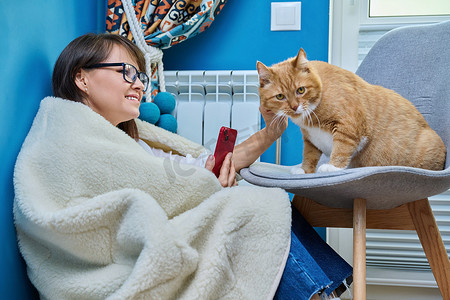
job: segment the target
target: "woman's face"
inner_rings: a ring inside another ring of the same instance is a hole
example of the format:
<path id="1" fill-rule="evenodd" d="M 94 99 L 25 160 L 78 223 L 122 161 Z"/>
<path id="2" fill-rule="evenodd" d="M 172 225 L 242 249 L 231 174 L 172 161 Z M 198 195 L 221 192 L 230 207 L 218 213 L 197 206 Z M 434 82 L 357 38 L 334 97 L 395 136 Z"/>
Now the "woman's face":
<path id="1" fill-rule="evenodd" d="M 84 103 L 101 115 L 115 126 L 122 122 L 130 120 L 139 116 L 139 107 L 143 94 L 144 85 L 138 78 L 134 83 L 130 83 L 124 80 L 122 70 L 123 72 L 123 66 L 113 66 L 91 69 L 87 70 L 83 69 L 78 73 L 76 78 L 78 87 L 86 92 L 87 96 L 84 100 Z M 132 58 L 124 47 L 118 45 L 114 45 L 109 56 L 103 63 L 126 63 L 131 64 L 137 68 L 137 62 Z"/>

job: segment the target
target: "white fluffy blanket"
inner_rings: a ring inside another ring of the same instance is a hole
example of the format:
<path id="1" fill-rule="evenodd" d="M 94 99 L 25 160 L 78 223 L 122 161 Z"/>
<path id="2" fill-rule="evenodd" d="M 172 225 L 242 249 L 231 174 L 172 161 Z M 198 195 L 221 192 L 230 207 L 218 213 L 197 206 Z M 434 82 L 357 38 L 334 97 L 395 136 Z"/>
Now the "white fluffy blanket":
<path id="1" fill-rule="evenodd" d="M 287 194 L 279 189 L 248 187 L 222 188 L 213 174 L 205 169 L 193 166 L 175 164 L 169 160 L 151 156 L 127 135 L 83 104 L 47 96 L 43 101 L 18 157 L 14 173 L 15 194 L 14 213 L 20 249 L 27 263 L 29 276 L 43 299 L 264 299 L 272 297 L 280 278 L 289 246 L 290 228 L 290 206 Z M 182 154 L 190 153 L 195 156 L 202 152 L 203 148 L 181 137 L 147 123 L 138 121 L 141 138 L 170 147 Z"/>

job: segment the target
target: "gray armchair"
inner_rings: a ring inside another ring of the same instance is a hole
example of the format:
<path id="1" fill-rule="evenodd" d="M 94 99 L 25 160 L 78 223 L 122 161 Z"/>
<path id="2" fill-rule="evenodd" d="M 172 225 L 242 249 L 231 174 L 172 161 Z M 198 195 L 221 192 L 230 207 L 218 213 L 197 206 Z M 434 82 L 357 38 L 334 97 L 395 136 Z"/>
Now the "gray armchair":
<path id="1" fill-rule="evenodd" d="M 317 227 L 341 227 L 354 229 L 354 250 L 353 256 L 354 278 L 354 296 L 356 300 L 366 299 L 366 273 L 365 240 L 366 228 L 416 230 L 444 300 L 450 298 L 450 262 L 427 198 L 450 189 L 450 21 L 437 24 L 405 27 L 391 31 L 381 38 L 370 51 L 356 73 L 370 83 L 379 85 L 395 90 L 414 104 L 423 115 L 432 128 L 440 135 L 447 147 L 447 157 L 445 169 L 441 171 L 432 171 L 415 168 L 394 166 L 347 169 L 337 172 L 295 175 L 290 174 L 289 167 L 262 163 L 258 163 L 240 171 L 243 178 L 253 184 L 270 187 L 280 187 L 294 194 L 294 205 L 311 225 Z"/>

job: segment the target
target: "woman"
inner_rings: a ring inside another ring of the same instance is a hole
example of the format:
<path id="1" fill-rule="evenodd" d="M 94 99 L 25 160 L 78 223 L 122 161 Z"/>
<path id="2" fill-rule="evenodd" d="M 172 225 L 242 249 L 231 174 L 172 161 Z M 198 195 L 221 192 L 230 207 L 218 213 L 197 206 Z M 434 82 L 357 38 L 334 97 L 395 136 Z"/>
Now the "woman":
<path id="1" fill-rule="evenodd" d="M 107 34 L 88 34 L 74 40 L 64 49 L 55 65 L 53 80 L 54 97 L 44 99 L 18 157 L 15 169 L 15 192 L 14 213 L 20 248 L 27 263 L 29 277 L 44 299 L 128 299 L 132 298 L 153 299 L 261 299 L 274 297 L 280 299 L 308 299 L 320 292 L 324 297 L 343 284 L 351 274 L 351 268 L 327 246 L 294 210 L 292 235 L 289 198 L 283 190 L 255 187 L 230 187 L 235 185 L 235 172 L 253 163 L 284 131 L 286 124 L 271 127 L 273 114 L 262 110 L 267 127 L 236 147 L 234 153 L 227 156 L 218 179 L 211 172 L 214 165 L 213 157 L 202 160 L 203 147 L 152 125 L 135 119 L 139 114 L 139 105 L 148 83 L 143 55 L 135 45 L 123 37 Z"/>

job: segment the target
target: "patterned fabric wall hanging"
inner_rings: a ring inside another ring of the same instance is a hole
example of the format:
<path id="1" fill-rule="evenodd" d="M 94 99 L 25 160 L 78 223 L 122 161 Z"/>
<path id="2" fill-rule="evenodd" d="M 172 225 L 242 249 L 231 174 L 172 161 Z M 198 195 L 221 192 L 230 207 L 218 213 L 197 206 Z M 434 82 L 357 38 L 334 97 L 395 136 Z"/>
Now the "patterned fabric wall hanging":
<path id="1" fill-rule="evenodd" d="M 144 35 L 147 45 L 161 49 L 165 49 L 184 41 L 201 33 L 209 27 L 220 12 L 225 4 L 227 0 L 118 0 L 108 0 L 106 24 L 106 31 L 111 33 L 123 35 L 133 41 L 133 38 L 128 20 L 123 7 L 123 1 L 130 1 L 133 6 L 136 17 L 140 24 L 142 33 Z M 152 81 L 152 99 L 158 92 L 159 81 L 158 79 L 157 64 L 152 64 L 150 77 Z"/>

